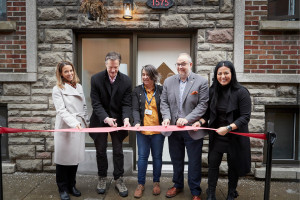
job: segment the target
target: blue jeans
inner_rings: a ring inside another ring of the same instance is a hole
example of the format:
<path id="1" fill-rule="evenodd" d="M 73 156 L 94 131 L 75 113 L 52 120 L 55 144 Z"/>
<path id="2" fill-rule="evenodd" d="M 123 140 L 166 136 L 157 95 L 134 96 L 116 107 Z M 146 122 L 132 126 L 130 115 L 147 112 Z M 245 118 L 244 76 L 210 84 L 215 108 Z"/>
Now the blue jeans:
<path id="1" fill-rule="evenodd" d="M 162 158 L 163 146 L 165 137 L 163 135 L 159 134 L 149 135 L 145 135 L 139 132 L 136 132 L 138 149 L 138 184 L 140 184 L 145 185 L 145 181 L 148 162 L 149 155 L 150 153 L 150 148 L 153 160 L 153 182 L 160 182 L 161 171 L 162 165 Z"/>

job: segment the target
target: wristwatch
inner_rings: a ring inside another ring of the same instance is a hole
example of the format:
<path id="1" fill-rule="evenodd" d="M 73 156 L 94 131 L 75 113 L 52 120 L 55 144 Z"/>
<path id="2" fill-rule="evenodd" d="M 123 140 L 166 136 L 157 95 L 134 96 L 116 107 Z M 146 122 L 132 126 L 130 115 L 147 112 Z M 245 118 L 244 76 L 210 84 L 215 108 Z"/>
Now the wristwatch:
<path id="1" fill-rule="evenodd" d="M 226 129 L 228 130 L 228 132 L 232 131 L 232 127 L 229 125 L 227 127 L 226 125 Z"/>
<path id="2" fill-rule="evenodd" d="M 200 126 L 204 125 L 203 124 L 201 120 L 199 120 Z"/>

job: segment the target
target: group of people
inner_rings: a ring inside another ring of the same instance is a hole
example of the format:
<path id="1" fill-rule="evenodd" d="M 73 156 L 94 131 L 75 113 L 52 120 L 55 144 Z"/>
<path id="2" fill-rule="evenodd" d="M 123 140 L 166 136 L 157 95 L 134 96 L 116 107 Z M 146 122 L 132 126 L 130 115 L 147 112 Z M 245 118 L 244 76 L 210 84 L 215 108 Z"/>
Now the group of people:
<path id="1" fill-rule="evenodd" d="M 219 168 L 224 153 L 227 153 L 228 171 L 228 192 L 227 199 L 232 200 L 238 196 L 236 189 L 239 177 L 249 173 L 251 164 L 250 155 L 250 138 L 228 133 L 232 131 L 248 132 L 248 124 L 251 112 L 251 102 L 248 90 L 238 83 L 235 70 L 233 64 L 228 61 L 219 62 L 215 68 L 213 82 L 210 88 L 206 79 L 199 75 L 192 72 L 193 63 L 189 54 L 183 53 L 178 56 L 176 63 L 178 74 L 168 77 L 164 82 L 162 86 L 158 83 L 160 76 L 155 67 L 149 64 L 142 67 L 141 74 L 142 84 L 134 88 L 133 93 L 130 77 L 118 71 L 121 60 L 121 54 L 114 52 L 109 52 L 105 58 L 106 69 L 92 76 L 91 81 L 91 98 L 93 110 L 90 120 L 87 113 L 85 98 L 74 67 L 72 63 L 65 61 L 58 63 L 56 71 L 57 84 L 53 89 L 53 100 L 57 113 L 55 125 L 55 129 L 72 128 L 81 129 L 85 127 L 115 127 L 122 126 L 126 127 L 135 126 L 138 130 L 140 126 L 173 125 L 179 126 L 210 127 L 218 130 L 209 133 L 209 149 L 208 160 L 209 164 L 208 179 L 207 200 L 216 200 L 216 188 L 219 175 Z M 138 184 L 134 193 L 135 198 L 142 197 L 145 186 L 148 161 L 150 150 L 153 160 L 153 196 L 161 193 L 160 180 L 162 165 L 162 154 L 165 137 L 168 137 L 170 155 L 173 168 L 173 185 L 166 193 L 166 197 L 172 198 L 182 191 L 184 187 L 184 180 L 185 150 L 188 157 L 188 183 L 193 200 L 201 199 L 201 175 L 203 138 L 209 131 L 198 129 L 194 131 L 161 132 L 143 131 L 137 131 L 136 136 L 138 148 Z M 79 162 L 84 161 L 85 133 L 79 132 L 70 133 L 64 132 L 55 132 L 54 136 L 55 148 L 54 162 L 56 163 L 56 180 L 61 200 L 70 200 L 69 194 L 80 197 L 81 193 L 76 187 L 76 174 Z M 128 190 L 123 180 L 124 169 L 123 140 L 128 136 L 128 131 L 116 131 L 110 133 L 113 151 L 113 175 L 115 182 L 115 187 L 121 197 L 128 197 Z M 95 144 L 98 173 L 97 193 L 102 194 L 106 193 L 108 163 L 106 150 L 108 133 L 89 133 Z"/>

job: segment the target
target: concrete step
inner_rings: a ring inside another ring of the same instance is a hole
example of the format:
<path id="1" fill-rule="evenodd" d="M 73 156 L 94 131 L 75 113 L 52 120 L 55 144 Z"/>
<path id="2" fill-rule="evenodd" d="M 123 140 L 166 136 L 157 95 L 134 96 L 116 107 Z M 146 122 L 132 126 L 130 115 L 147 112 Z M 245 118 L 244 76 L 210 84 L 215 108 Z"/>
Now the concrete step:
<path id="1" fill-rule="evenodd" d="M 271 178 L 274 179 L 281 179 L 296 180 L 300 180 L 300 170 L 299 166 L 295 167 L 272 167 Z M 260 167 L 262 168 L 256 168 L 255 171 L 255 175 L 254 173 L 255 178 L 263 179 L 265 178 L 266 168 L 264 167 Z"/>

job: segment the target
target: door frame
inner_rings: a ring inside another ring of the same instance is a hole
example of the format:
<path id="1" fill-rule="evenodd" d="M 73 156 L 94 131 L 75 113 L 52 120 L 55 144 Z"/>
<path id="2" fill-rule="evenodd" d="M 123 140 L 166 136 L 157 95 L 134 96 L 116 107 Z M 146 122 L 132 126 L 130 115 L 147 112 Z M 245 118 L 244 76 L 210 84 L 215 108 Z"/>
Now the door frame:
<path id="1" fill-rule="evenodd" d="M 77 67 L 76 69 L 80 78 L 82 75 L 82 39 L 85 38 L 130 38 L 130 61 L 132 65 L 132 69 L 129 75 L 132 80 L 133 89 L 136 83 L 137 78 L 137 69 L 138 39 L 141 38 L 190 38 L 190 49 L 192 61 L 194 64 L 192 70 L 194 72 L 196 68 L 197 48 L 197 29 L 182 29 L 178 30 L 176 29 L 174 30 L 160 30 L 140 31 L 132 30 L 134 31 L 115 30 L 99 31 L 95 31 L 92 33 L 85 31 L 79 31 L 74 30 L 76 39 L 75 40 L 75 49 L 78 50 L 74 52 L 74 58 L 74 63 Z M 136 144 L 136 135 L 134 131 L 129 131 L 129 143 L 122 146 L 127 147 L 131 147 L 133 150 L 133 162 L 134 170 L 136 170 L 136 153 L 137 149 Z M 163 164 L 170 164 L 170 162 L 163 162 Z M 107 146 L 111 146 L 110 142 Z M 87 146 L 91 146 L 90 144 Z"/>

